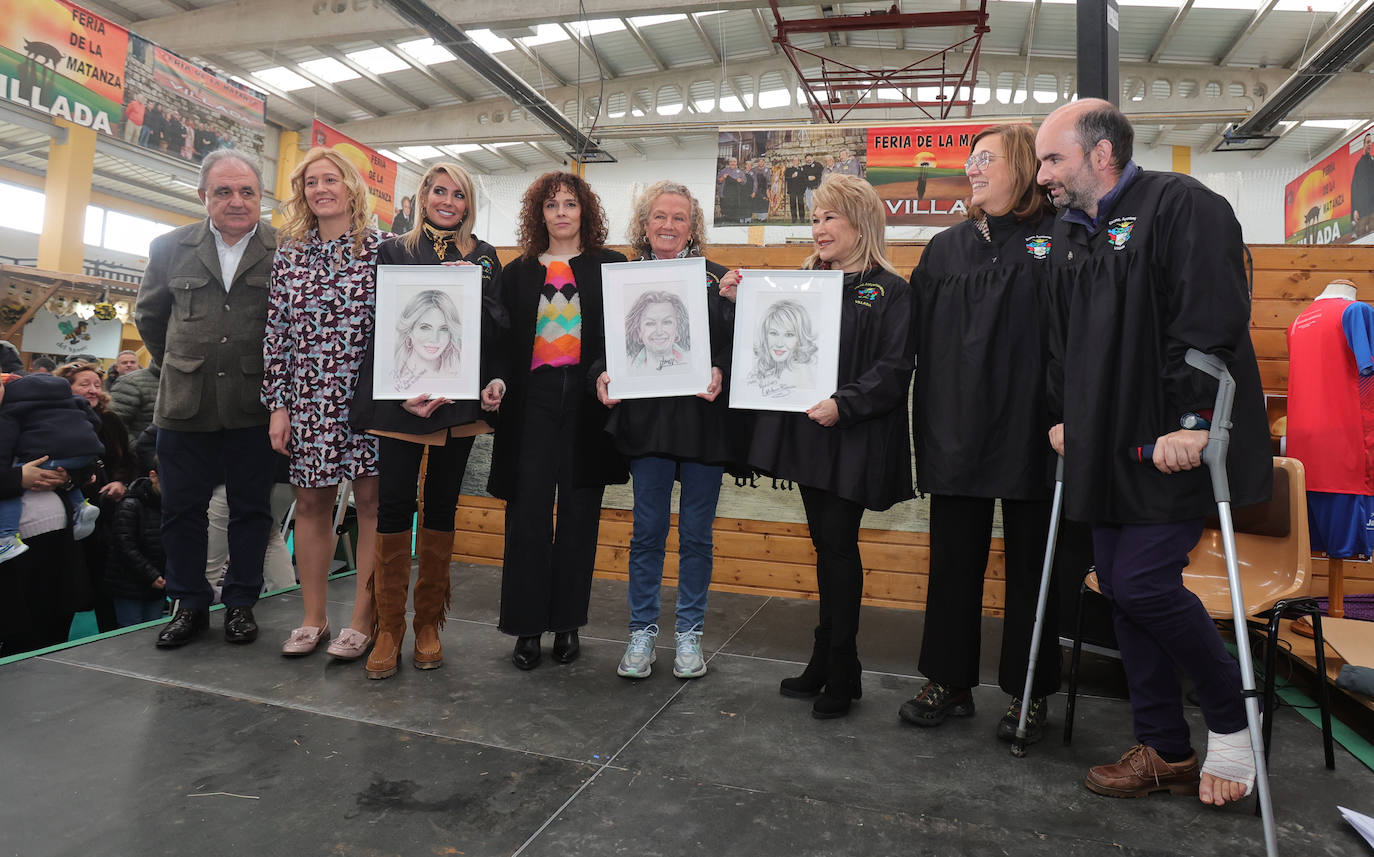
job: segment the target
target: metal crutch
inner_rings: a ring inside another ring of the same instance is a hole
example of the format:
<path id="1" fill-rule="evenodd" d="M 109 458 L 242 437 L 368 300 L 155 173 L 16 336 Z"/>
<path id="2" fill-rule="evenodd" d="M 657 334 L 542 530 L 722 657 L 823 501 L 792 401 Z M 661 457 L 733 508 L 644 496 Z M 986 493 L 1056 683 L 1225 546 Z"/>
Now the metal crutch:
<path id="1" fill-rule="evenodd" d="M 1219 380 L 1208 441 L 1201 458 L 1208 468 L 1217 505 L 1226 562 L 1236 644 L 1249 732 L 1256 771 L 1256 786 L 1268 857 L 1277 857 L 1277 843 L 1261 726 L 1259 705 L 1249 641 L 1247 620 L 1238 569 L 1237 551 L 1226 464 L 1236 384 L 1224 362 L 1217 357 L 1190 347 L 1185 356 L 1185 362 Z M 1139 455 L 1144 462 L 1154 454 L 1152 447 L 1141 447 Z"/>
<path id="2" fill-rule="evenodd" d="M 1012 755 L 1023 758 L 1026 753 L 1027 724 L 1033 684 L 1043 630 L 1043 626 L 1058 534 L 1063 489 L 1064 471 L 1063 459 L 1061 455 L 1057 461 L 1055 477 L 1056 481 L 1037 604 L 1029 655 L 1027 672 L 1017 727 L 1011 749 Z"/>

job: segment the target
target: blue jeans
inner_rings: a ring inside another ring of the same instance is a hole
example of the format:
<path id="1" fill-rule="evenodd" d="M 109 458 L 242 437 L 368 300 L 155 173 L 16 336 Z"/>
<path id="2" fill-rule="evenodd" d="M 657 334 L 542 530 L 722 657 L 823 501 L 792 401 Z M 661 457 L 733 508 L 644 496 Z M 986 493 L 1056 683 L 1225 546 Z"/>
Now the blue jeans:
<path id="1" fill-rule="evenodd" d="M 160 619 L 163 615 L 165 599 L 151 600 L 120 598 L 112 598 L 116 622 L 120 628 L 155 620 Z"/>
<path id="2" fill-rule="evenodd" d="M 722 467 L 644 455 L 629 462 L 634 498 L 634 521 L 630 552 L 628 595 L 631 632 L 657 624 L 666 541 L 670 522 L 670 503 L 675 474 L 681 482 L 679 524 L 679 570 L 675 630 L 679 632 L 703 629 L 712 572 L 713 527 L 723 472 Z"/>

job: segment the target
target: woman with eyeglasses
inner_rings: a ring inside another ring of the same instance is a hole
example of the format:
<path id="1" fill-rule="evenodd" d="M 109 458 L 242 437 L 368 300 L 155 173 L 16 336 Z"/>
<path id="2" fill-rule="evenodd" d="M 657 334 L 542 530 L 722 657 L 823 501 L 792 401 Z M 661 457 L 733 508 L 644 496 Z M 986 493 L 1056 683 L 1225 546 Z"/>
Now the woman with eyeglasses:
<path id="1" fill-rule="evenodd" d="M 1050 511 L 1053 456 L 1043 440 L 1049 425 L 1045 386 L 1044 295 L 1054 211 L 1036 184 L 1035 132 L 1029 124 L 992 126 L 977 135 L 965 167 L 971 186 L 967 221 L 933 236 L 911 278 L 917 355 L 913 403 L 913 429 L 919 490 L 931 496 L 929 583 L 919 669 L 928 680 L 918 695 L 901 706 L 901 718 L 918 726 L 937 726 L 948 717 L 974 714 L 971 687 L 977 686 L 983 583 L 988 562 L 995 500 L 1001 499 L 1006 566 L 1005 618 L 998 683 L 1013 700 L 996 728 L 999 739 L 1013 740 L 1017 728 Z M 1053 598 L 1049 600 L 1029 714 L 1029 740 L 1038 740 L 1044 732 L 1047 696 L 1059 688 L 1059 650 Z"/>

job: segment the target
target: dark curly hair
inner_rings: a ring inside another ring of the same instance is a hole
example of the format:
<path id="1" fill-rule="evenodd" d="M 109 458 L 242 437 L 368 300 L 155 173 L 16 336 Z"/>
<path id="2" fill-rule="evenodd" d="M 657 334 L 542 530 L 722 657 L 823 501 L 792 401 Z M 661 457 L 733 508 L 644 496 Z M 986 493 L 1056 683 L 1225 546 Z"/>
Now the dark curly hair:
<path id="1" fill-rule="evenodd" d="M 580 236 L 582 254 L 597 254 L 603 249 L 608 235 L 606 220 L 599 197 L 584 179 L 569 172 L 553 171 L 542 175 L 529 186 L 523 195 L 519 221 L 518 240 L 525 258 L 533 260 L 548 250 L 550 240 L 543 212 L 543 204 L 563 188 L 577 199 L 581 213 Z"/>

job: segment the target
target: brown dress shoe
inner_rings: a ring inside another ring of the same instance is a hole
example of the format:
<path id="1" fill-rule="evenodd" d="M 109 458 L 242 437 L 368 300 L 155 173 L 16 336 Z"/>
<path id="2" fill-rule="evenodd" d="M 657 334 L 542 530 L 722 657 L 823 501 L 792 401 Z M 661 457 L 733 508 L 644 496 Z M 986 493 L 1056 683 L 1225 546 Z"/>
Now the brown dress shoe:
<path id="1" fill-rule="evenodd" d="M 1143 797 L 1158 791 L 1166 791 L 1175 795 L 1197 795 L 1200 776 L 1199 760 L 1195 753 L 1182 762 L 1168 763 L 1150 746 L 1139 744 L 1127 751 L 1115 764 L 1092 767 L 1084 781 L 1088 789 L 1103 795 L 1122 798 Z"/>

